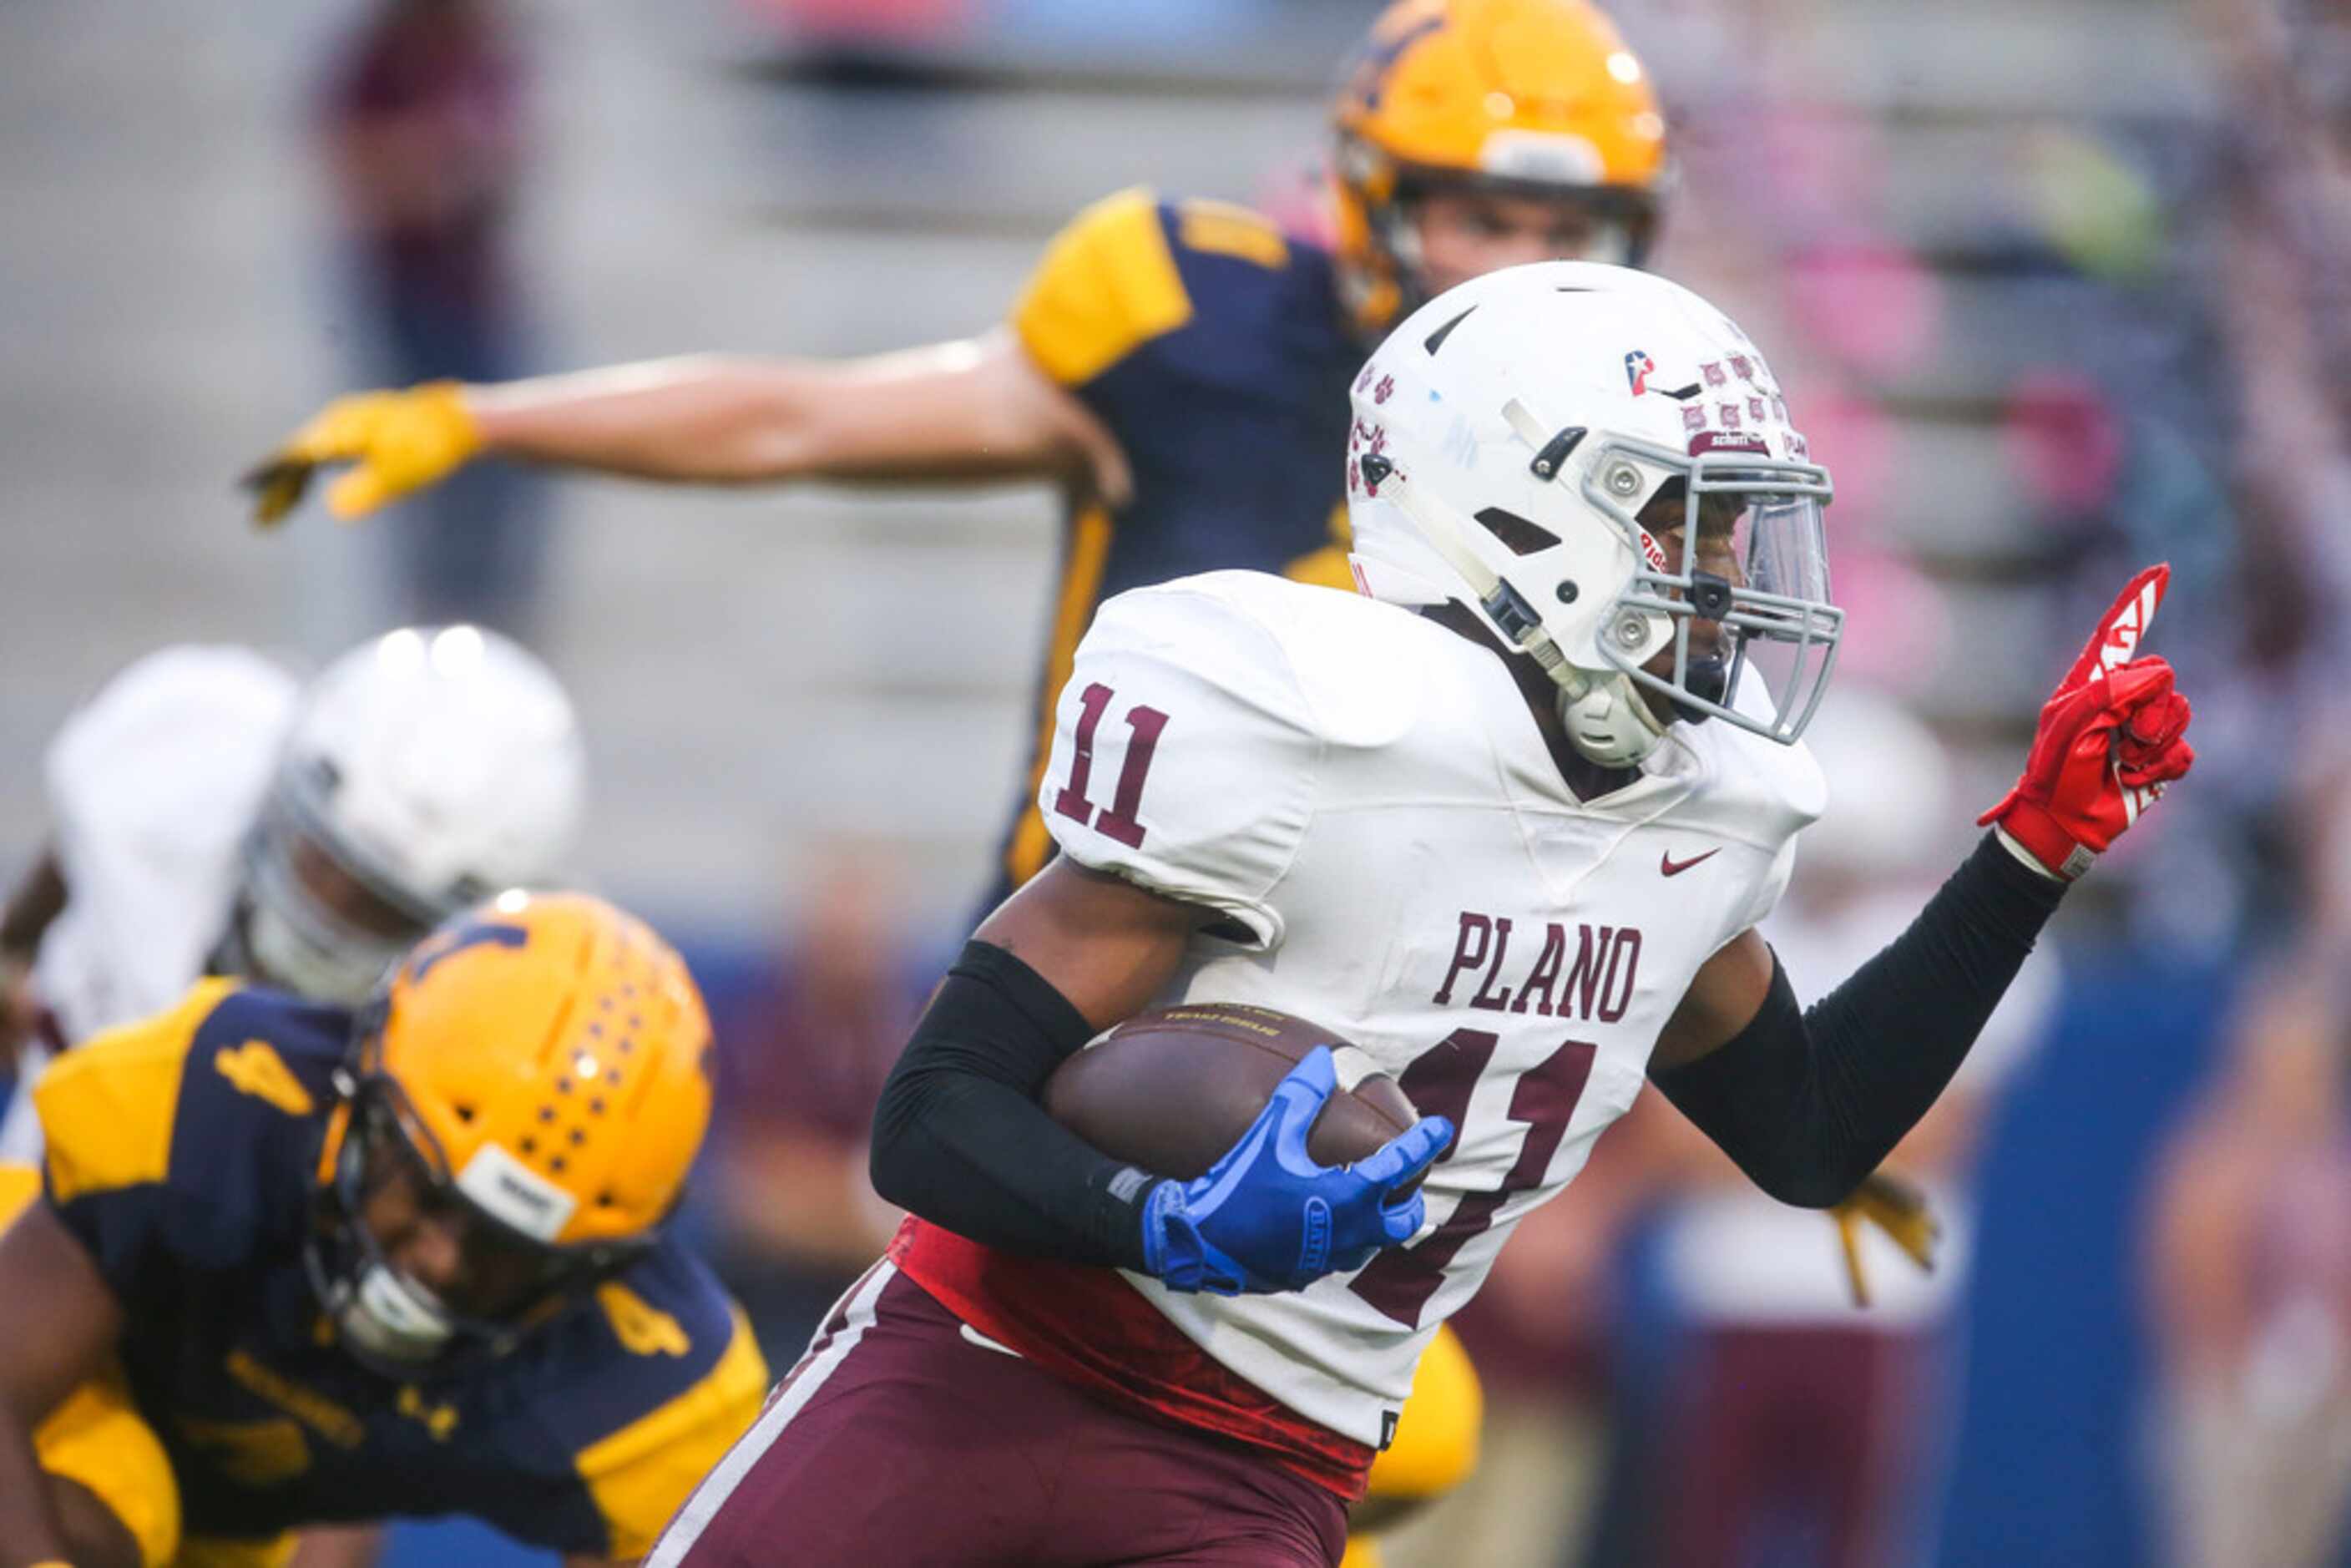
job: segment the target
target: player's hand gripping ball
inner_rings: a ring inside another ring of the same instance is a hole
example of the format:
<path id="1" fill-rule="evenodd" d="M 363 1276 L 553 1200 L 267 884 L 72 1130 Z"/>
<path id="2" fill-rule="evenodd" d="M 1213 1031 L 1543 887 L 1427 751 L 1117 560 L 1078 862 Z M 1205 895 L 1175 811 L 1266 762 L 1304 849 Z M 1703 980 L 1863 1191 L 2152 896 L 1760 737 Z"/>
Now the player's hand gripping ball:
<path id="1" fill-rule="evenodd" d="M 1228 1294 L 1298 1290 L 1325 1274 L 1361 1268 L 1383 1247 L 1408 1240 L 1424 1222 L 1418 1179 L 1452 1140 L 1452 1124 L 1443 1117 L 1419 1118 L 1392 1078 L 1368 1073 L 1350 1090 L 1338 1088 L 1334 1035 L 1304 1020 L 1256 1007 L 1210 1003 L 1138 1016 L 1061 1065 L 1044 1088 L 1043 1103 L 1055 1118 L 1105 1152 L 1164 1176 L 1144 1203 L 1146 1269 L 1174 1290 Z"/>
<path id="2" fill-rule="evenodd" d="M 2195 755 L 2185 736 L 2191 712 L 2187 698 L 2174 689 L 2174 671 L 2160 656 L 2134 657 L 2168 585 L 2168 564 L 2146 569 L 2126 586 L 2043 709 L 2023 773 L 2010 792 L 1978 821 L 1994 825 L 2055 878 L 2076 879 L 2175 780 L 2188 772 Z"/>
<path id="3" fill-rule="evenodd" d="M 340 518 L 353 519 L 445 477 L 479 451 L 480 435 L 456 382 L 434 382 L 404 390 L 360 392 L 333 401 L 242 481 L 254 493 L 255 522 L 266 528 L 282 519 L 303 498 L 319 466 L 348 462 L 353 468 L 335 481 L 327 493 L 328 507 Z"/>
<path id="4" fill-rule="evenodd" d="M 1443 1116 L 1423 1118 L 1367 1157 L 1342 1166 L 1321 1166 L 1306 1150 L 1309 1132 L 1337 1083 L 1330 1047 L 1318 1046 L 1283 1078 L 1262 1113 L 1238 1144 L 1203 1176 L 1187 1183 L 1163 1179 L 1146 1200 L 1144 1224 L 1146 1270 L 1173 1290 L 1222 1294 L 1267 1293 L 1301 1289 L 1327 1274 L 1362 1269 L 1382 1248 L 1408 1240 L 1423 1224 L 1425 1202 L 1417 1179 L 1453 1140 L 1453 1125 Z"/>

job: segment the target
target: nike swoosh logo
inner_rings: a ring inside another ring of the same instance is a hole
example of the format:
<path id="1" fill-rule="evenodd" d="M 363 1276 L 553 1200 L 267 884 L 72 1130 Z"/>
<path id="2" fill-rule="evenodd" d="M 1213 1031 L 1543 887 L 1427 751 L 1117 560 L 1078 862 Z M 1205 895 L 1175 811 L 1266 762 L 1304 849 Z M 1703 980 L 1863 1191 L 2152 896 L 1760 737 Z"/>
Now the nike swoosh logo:
<path id="1" fill-rule="evenodd" d="M 1721 852 L 1719 847 L 1681 862 L 1675 862 L 1668 852 L 1662 853 L 1660 870 L 1663 876 L 1673 877 Z"/>

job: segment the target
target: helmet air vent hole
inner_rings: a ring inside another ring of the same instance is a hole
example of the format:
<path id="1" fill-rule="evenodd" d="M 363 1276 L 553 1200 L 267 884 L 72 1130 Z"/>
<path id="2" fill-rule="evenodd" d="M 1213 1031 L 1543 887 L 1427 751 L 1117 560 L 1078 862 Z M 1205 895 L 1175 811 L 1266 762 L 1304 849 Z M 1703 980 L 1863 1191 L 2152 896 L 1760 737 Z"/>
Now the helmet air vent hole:
<path id="1" fill-rule="evenodd" d="M 596 1202 L 597 1207 L 604 1208 L 617 1207 L 617 1197 L 609 1188 L 599 1193 Z"/>
<path id="2" fill-rule="evenodd" d="M 1478 308 L 1473 305 L 1433 331 L 1425 341 L 1425 347 L 1428 354 L 1434 358 L 1446 340 Z"/>
<path id="3" fill-rule="evenodd" d="M 521 1139 L 518 1146 L 521 1153 L 527 1155 L 535 1154 L 537 1149 L 536 1139 L 532 1136 L 527 1135 Z"/>
<path id="4" fill-rule="evenodd" d="M 1499 507 L 1488 507 L 1476 513 L 1476 519 L 1515 554 L 1524 556 L 1558 546 L 1562 542 L 1556 535 L 1524 517 Z"/>
<path id="5" fill-rule="evenodd" d="M 459 1103 L 453 1105 L 453 1110 L 461 1123 L 469 1124 L 474 1122 L 475 1115 L 475 1108 L 468 1103 Z"/>
<path id="6" fill-rule="evenodd" d="M 1571 604 L 1576 601 L 1580 594 L 1579 587 L 1573 580 L 1562 580 L 1557 586 L 1555 596 L 1562 604 Z"/>
<path id="7" fill-rule="evenodd" d="M 568 1162 L 563 1155 L 558 1154 L 551 1156 L 549 1163 L 549 1167 L 551 1172 L 560 1174 L 566 1167 Z"/>
<path id="8" fill-rule="evenodd" d="M 569 1132 L 569 1142 L 573 1147 L 578 1147 L 585 1144 L 587 1135 L 584 1128 L 575 1127 Z"/>
<path id="9" fill-rule="evenodd" d="M 538 1120 L 543 1124 L 552 1123 L 555 1119 L 556 1112 L 552 1104 L 543 1104 L 538 1110 Z"/>
<path id="10" fill-rule="evenodd" d="M 600 1115 L 604 1113 L 606 1107 L 604 1099 L 601 1095 L 590 1099 L 588 1108 L 590 1113 Z"/>

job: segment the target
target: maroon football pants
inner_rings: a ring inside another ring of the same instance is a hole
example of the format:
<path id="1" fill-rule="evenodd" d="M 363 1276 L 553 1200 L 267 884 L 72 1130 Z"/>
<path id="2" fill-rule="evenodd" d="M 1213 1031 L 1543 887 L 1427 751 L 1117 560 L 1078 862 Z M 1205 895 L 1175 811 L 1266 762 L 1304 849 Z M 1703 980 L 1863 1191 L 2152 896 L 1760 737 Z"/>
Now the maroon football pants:
<path id="1" fill-rule="evenodd" d="M 674 1519 L 646 1568 L 1069 1568 L 1102 1564 L 1215 1565 L 1218 1568 L 1328 1568 L 1343 1552 L 1344 1508 L 1335 1494 L 1243 1448 L 1116 1410 L 968 1332 L 945 1307 L 886 1261 L 867 1273 L 843 1300 L 754 1425 Z"/>

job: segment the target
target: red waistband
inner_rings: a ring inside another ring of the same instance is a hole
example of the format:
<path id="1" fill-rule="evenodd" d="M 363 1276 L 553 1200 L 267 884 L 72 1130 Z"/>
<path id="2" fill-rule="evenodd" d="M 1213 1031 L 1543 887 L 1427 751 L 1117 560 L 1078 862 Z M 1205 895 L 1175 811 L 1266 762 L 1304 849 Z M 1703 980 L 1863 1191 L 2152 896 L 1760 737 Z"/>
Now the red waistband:
<path id="1" fill-rule="evenodd" d="M 1374 1449 L 1297 1414 L 1209 1355 L 1113 1270 L 1027 1258 L 995 1250 L 917 1218 L 908 1218 L 891 1243 L 890 1257 L 901 1270 L 974 1330 L 1021 1354 L 1038 1365 L 1110 1401 L 1158 1420 L 1207 1433 L 1264 1451 L 1273 1461 L 1351 1501 L 1362 1497 Z"/>

